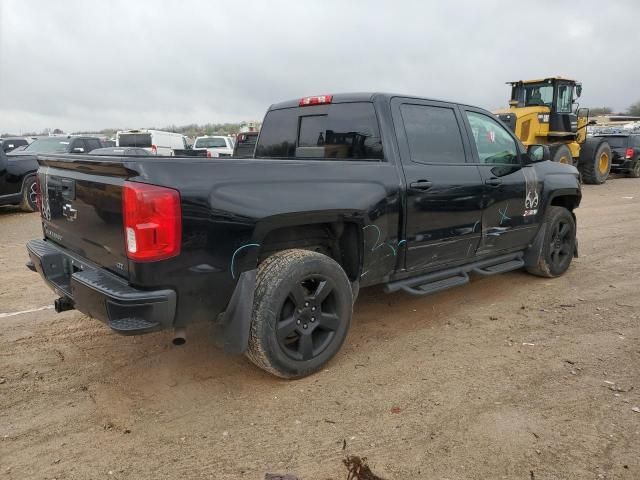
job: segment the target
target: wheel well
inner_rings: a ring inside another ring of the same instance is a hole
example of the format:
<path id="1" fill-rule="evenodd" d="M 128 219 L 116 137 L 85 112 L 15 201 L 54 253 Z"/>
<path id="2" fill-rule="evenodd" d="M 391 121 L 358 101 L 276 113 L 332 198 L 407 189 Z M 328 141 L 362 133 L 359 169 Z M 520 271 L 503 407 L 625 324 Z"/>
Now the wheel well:
<path id="1" fill-rule="evenodd" d="M 572 212 L 579 204 L 580 200 L 578 196 L 572 195 L 565 195 L 563 196 L 554 197 L 551 201 L 551 206 L 560 206 L 565 208 Z"/>
<path id="2" fill-rule="evenodd" d="M 270 231 L 261 243 L 258 261 L 261 262 L 275 252 L 293 248 L 297 248 L 316 251 L 329 256 L 341 265 L 351 281 L 355 281 L 359 276 L 361 252 L 360 246 L 361 242 L 360 235 L 361 230 L 356 223 L 339 221 L 335 222 L 311 224 L 283 227 Z"/>

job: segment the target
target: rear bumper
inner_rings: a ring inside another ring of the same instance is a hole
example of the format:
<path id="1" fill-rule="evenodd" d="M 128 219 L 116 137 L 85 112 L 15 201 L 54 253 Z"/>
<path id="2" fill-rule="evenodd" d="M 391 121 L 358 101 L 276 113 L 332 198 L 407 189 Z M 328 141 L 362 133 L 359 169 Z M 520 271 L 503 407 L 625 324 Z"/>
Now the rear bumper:
<path id="1" fill-rule="evenodd" d="M 614 171 L 621 170 L 619 171 L 624 171 L 632 169 L 635 165 L 635 161 L 631 159 L 614 159 L 612 162 L 611 169 Z"/>
<path id="2" fill-rule="evenodd" d="M 28 265 L 39 273 L 50 288 L 67 301 L 76 309 L 109 325 L 114 331 L 126 335 L 140 334 L 171 327 L 173 326 L 176 309 L 176 292 L 169 289 L 149 291 L 133 288 L 125 280 L 86 260 L 48 241 L 40 240 L 31 240 L 26 244 L 32 266 Z"/>

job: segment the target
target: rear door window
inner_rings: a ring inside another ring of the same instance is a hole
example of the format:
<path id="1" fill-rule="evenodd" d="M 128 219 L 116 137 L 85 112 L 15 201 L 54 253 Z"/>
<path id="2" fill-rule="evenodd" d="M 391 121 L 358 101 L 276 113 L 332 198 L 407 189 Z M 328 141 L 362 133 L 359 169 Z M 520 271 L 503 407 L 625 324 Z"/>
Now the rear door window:
<path id="1" fill-rule="evenodd" d="M 72 153 L 86 153 L 88 152 L 88 148 L 84 140 L 82 139 L 76 139 L 72 141 L 70 148 Z M 76 149 L 82 149 L 82 151 L 73 151 Z"/>
<path id="2" fill-rule="evenodd" d="M 411 161 L 419 163 L 465 163 L 465 156 L 460 129 L 453 108 L 408 104 L 402 104 L 401 112 L 409 146 Z"/>
<path id="3" fill-rule="evenodd" d="M 314 159 L 353 160 L 369 160 L 378 161 L 384 158 L 378 122 L 373 104 L 368 102 L 332 104 L 323 108 L 307 107 L 284 109 L 270 111 L 265 118 L 256 150 L 256 157 Z"/>
<path id="4" fill-rule="evenodd" d="M 152 139 L 151 134 L 147 133 L 128 133 L 124 134 L 120 134 L 118 138 L 118 142 L 120 147 L 138 147 L 147 148 L 151 147 L 152 143 Z"/>

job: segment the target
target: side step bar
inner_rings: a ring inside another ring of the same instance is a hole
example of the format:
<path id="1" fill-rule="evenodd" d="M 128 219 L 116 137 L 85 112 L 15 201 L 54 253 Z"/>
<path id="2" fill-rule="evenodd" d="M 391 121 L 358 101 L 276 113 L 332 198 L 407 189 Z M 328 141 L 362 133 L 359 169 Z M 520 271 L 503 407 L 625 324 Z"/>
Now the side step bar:
<path id="1" fill-rule="evenodd" d="M 434 293 L 456 286 L 462 285 L 469 282 L 469 273 L 472 272 L 484 276 L 489 276 L 514 270 L 521 268 L 525 265 L 522 252 L 505 255 L 472 263 L 438 272 L 417 276 L 388 283 L 384 288 L 386 293 L 390 293 L 402 290 L 409 294 L 422 296 Z"/>

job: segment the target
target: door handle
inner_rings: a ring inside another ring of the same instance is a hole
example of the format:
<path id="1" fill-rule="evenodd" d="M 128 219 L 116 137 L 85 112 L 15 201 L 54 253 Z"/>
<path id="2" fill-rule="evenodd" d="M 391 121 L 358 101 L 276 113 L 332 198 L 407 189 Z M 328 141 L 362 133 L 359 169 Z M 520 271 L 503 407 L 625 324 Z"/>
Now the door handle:
<path id="1" fill-rule="evenodd" d="M 432 182 L 430 181 L 424 180 L 420 180 L 415 182 L 410 183 L 410 188 L 418 190 L 426 190 L 432 187 Z"/>
<path id="2" fill-rule="evenodd" d="M 492 177 L 494 178 L 490 178 L 485 181 L 485 184 L 492 186 L 498 186 L 502 184 L 502 181 L 498 178 Z"/>

